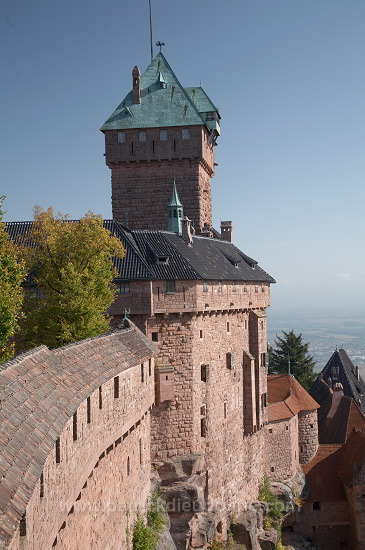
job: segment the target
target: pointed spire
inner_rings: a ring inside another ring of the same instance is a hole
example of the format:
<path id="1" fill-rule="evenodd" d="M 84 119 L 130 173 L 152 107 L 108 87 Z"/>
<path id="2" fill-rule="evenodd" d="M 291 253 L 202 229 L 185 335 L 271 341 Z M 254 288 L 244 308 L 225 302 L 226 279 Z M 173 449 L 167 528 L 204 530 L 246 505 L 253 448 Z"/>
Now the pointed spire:
<path id="1" fill-rule="evenodd" d="M 182 233 L 183 206 L 180 201 L 177 191 L 175 177 L 174 179 L 172 195 L 171 199 L 167 206 L 168 208 L 168 231 L 171 231 L 180 234 Z"/>

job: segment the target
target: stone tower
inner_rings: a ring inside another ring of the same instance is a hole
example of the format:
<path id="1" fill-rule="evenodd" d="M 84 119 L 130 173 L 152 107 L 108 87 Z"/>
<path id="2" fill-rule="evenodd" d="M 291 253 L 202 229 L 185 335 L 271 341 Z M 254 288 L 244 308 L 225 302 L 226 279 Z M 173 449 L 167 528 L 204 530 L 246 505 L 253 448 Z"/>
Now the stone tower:
<path id="1" fill-rule="evenodd" d="M 167 229 L 166 207 L 171 197 L 171 185 L 175 178 L 185 215 L 191 220 L 198 234 L 205 224 L 212 224 L 211 178 L 214 174 L 214 146 L 220 131 L 218 111 L 201 87 L 193 88 L 183 88 L 160 51 L 141 77 L 138 67 L 134 67 L 132 74 L 133 88 L 101 128 L 105 135 L 106 151 L 106 163 L 112 171 L 112 205 L 113 219 L 133 229 Z"/>

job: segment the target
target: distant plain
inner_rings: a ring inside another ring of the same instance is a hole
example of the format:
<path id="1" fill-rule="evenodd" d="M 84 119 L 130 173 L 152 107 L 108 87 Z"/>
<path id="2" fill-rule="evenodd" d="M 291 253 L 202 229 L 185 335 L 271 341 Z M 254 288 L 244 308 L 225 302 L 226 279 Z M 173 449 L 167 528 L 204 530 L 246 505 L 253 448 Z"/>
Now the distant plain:
<path id="1" fill-rule="evenodd" d="M 362 376 L 365 377 L 365 312 L 359 308 L 345 311 L 337 310 L 316 310 L 308 311 L 297 309 L 280 309 L 276 307 L 268 310 L 267 317 L 268 317 L 267 330 L 269 345 L 275 345 L 276 335 L 283 337 L 282 331 L 289 332 L 292 328 L 296 334 L 302 333 L 303 342 L 309 342 L 309 352 L 314 358 L 316 362 L 315 371 L 321 371 L 332 355 L 336 348 L 344 348 L 353 363 L 359 366 L 362 372 Z"/>

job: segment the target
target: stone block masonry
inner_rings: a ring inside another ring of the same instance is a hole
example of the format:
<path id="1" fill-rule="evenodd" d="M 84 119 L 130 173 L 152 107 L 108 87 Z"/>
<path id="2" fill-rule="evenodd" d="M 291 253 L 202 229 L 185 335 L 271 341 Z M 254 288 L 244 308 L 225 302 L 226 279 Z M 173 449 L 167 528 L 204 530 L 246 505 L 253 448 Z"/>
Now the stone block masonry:
<path id="1" fill-rule="evenodd" d="M 0 548 L 15 550 L 47 550 L 53 548 L 65 550 L 87 550 L 91 548 L 115 550 L 126 547 L 138 509 L 145 510 L 150 491 L 150 413 L 154 400 L 154 360 L 152 356 L 157 348 L 133 327 L 107 336 L 91 339 L 51 352 L 44 347 L 22 356 L 0 372 L 1 382 L 7 399 L 2 401 L 2 411 L 12 424 L 27 430 L 27 439 L 16 436 L 8 442 L 4 435 L 7 431 L 5 420 L 1 425 L 2 456 L 8 456 L 8 471 L 4 471 L 1 486 L 12 483 L 12 496 L 7 507 L 3 505 L 0 517 Z M 16 506 L 18 522 L 14 521 L 11 533 L 8 518 Z M 14 411 L 14 403 L 23 396 L 27 403 L 20 404 L 18 416 Z M 19 418 L 23 413 L 28 415 L 19 426 Z M 15 454 L 13 447 L 20 443 L 21 447 Z M 41 387 L 47 390 L 41 400 Z M 10 387 L 17 394 L 11 396 Z M 28 466 L 26 458 L 32 456 Z M 22 380 L 23 389 L 17 380 Z"/>
<path id="2" fill-rule="evenodd" d="M 133 229 L 167 229 L 167 205 L 171 198 L 173 182 L 175 178 L 179 196 L 184 208 L 184 213 L 191 221 L 198 233 L 205 224 L 212 225 L 211 186 L 210 180 L 214 173 L 214 161 L 213 146 L 208 143 L 208 136 L 206 128 L 198 126 L 189 128 L 189 140 L 183 140 L 181 136 L 181 128 L 168 128 L 168 140 L 160 142 L 160 129 L 147 129 L 145 142 L 138 142 L 138 130 L 130 130 L 126 132 L 126 142 L 118 144 L 118 132 L 106 131 L 106 161 L 112 172 L 112 203 L 113 219 Z"/>

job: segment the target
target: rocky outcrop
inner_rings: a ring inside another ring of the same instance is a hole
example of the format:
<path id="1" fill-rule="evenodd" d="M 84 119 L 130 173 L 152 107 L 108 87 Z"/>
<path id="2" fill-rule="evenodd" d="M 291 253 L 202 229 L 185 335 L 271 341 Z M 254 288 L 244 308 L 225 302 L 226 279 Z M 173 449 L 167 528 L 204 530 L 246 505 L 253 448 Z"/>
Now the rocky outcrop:
<path id="1" fill-rule="evenodd" d="M 246 511 L 239 514 L 231 524 L 230 529 L 236 543 L 245 545 L 248 550 L 274 550 L 277 544 L 279 536 L 277 531 L 271 528 L 267 529 L 264 528 L 265 522 L 265 518 L 268 512 L 268 504 L 260 501 L 255 501 L 248 507 Z"/>

